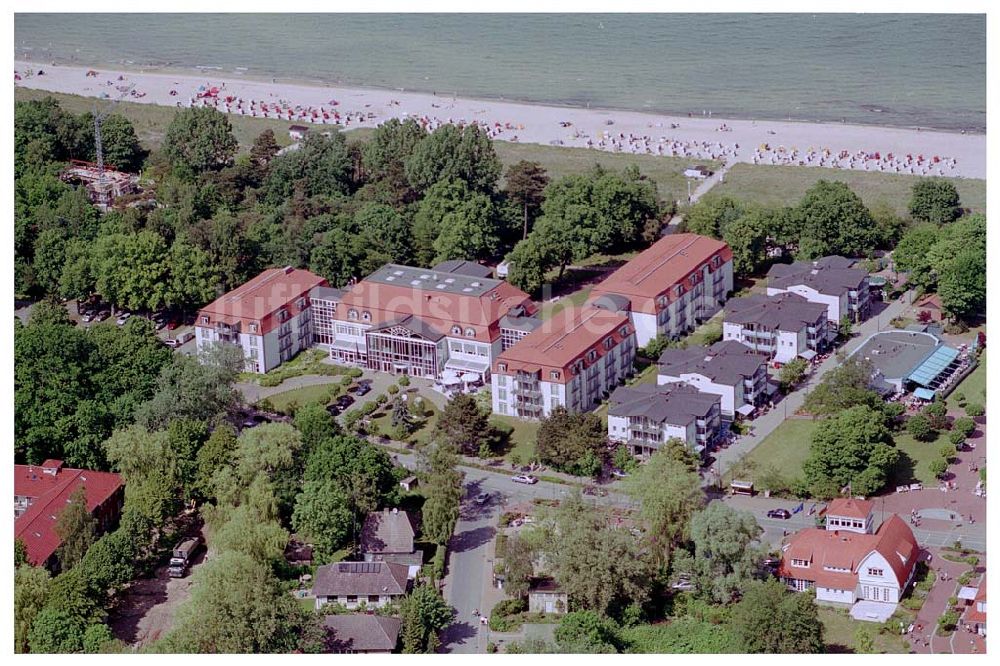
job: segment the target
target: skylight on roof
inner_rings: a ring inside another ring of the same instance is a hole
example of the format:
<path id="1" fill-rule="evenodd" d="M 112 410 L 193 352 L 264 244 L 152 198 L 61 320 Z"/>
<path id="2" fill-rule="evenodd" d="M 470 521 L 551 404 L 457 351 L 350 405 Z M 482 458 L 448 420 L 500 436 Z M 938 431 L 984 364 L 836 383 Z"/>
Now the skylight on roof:
<path id="1" fill-rule="evenodd" d="M 418 286 L 422 284 L 421 280 L 417 279 L 413 279 L 415 280 L 411 280 L 410 284 L 414 286 Z"/>
<path id="2" fill-rule="evenodd" d="M 395 270 L 397 271 L 393 271 L 393 275 L 397 276 L 401 276 L 404 275 L 404 272 L 400 270 Z"/>
<path id="3" fill-rule="evenodd" d="M 470 287 L 466 287 L 461 290 L 464 292 L 471 292 L 474 290 Z"/>
<path id="4" fill-rule="evenodd" d="M 447 285 L 442 283 L 436 285 L 436 289 L 440 289 L 439 290 L 448 288 L 447 287 Z"/>
<path id="5" fill-rule="evenodd" d="M 384 279 L 386 279 L 386 281 L 394 281 L 396 277 L 392 276 L 388 276 Z"/>

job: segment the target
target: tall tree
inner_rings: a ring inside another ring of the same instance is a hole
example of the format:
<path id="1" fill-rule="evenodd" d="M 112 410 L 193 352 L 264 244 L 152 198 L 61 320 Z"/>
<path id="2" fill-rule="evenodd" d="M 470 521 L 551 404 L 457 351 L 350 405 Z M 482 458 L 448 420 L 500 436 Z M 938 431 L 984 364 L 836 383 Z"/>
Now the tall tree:
<path id="1" fill-rule="evenodd" d="M 504 578 L 504 589 L 511 598 L 523 598 L 528 594 L 530 579 L 534 574 L 533 562 L 536 554 L 535 546 L 528 540 L 516 535 L 510 535 L 503 543 L 502 547 L 497 550 L 498 557 L 502 558 L 502 563 Z"/>
<path id="2" fill-rule="evenodd" d="M 568 473 L 589 476 L 599 473 L 602 466 L 601 458 L 607 441 L 607 432 L 599 417 L 592 413 L 571 413 L 562 405 L 552 410 L 549 416 L 542 420 L 538 428 L 536 451 L 538 458 L 560 470 Z"/>
<path id="3" fill-rule="evenodd" d="M 915 220 L 937 224 L 945 224 L 953 221 L 958 218 L 961 213 L 959 193 L 953 182 L 942 178 L 921 178 L 914 184 L 908 210 Z"/>
<path id="4" fill-rule="evenodd" d="M 28 651 L 28 637 L 35 618 L 45 604 L 50 583 L 50 575 L 44 568 L 25 565 L 16 567 L 14 579 L 14 652 L 23 653 Z"/>
<path id="5" fill-rule="evenodd" d="M 426 191 L 437 182 L 450 179 L 457 179 L 465 182 L 472 191 L 490 193 L 494 190 L 501 171 L 501 164 L 494 150 L 492 142 L 483 130 L 476 125 L 457 126 L 448 124 L 440 127 L 414 145 L 409 156 L 405 161 L 405 174 L 410 184 L 419 191 Z"/>
<path id="6" fill-rule="evenodd" d="M 418 585 L 402 601 L 400 607 L 400 616 L 402 620 L 402 633 L 403 652 L 407 654 L 434 653 L 440 643 L 438 635 L 441 630 L 450 624 L 454 615 L 454 609 L 449 606 L 434 587 L 427 585 Z"/>
<path id="7" fill-rule="evenodd" d="M 62 569 L 68 571 L 78 564 L 96 539 L 97 522 L 90 513 L 88 506 L 85 488 L 81 486 L 72 493 L 67 504 L 58 515 L 53 529 L 62 541 L 56 552 Z"/>
<path id="8" fill-rule="evenodd" d="M 370 139 L 362 147 L 362 160 L 366 177 L 373 181 L 388 180 L 397 188 L 408 189 L 409 183 L 406 178 L 405 165 L 416 147 L 427 135 L 426 130 L 414 119 L 401 120 L 392 118 L 375 128 Z"/>
<path id="9" fill-rule="evenodd" d="M 732 615 L 732 626 L 743 646 L 743 651 L 750 653 L 793 653 L 797 654 L 818 653 L 824 650 L 824 625 L 819 619 L 816 604 L 810 595 L 790 592 L 783 583 L 773 579 L 766 582 L 758 582 L 749 586 L 740 602 L 734 607 Z"/>
<path id="10" fill-rule="evenodd" d="M 322 562 L 329 562 L 336 551 L 344 546 L 355 534 L 356 519 L 350 501 L 336 481 L 311 481 L 304 484 L 302 491 L 296 498 L 292 519 L 293 529 L 313 544 L 317 561 Z"/>
<path id="11" fill-rule="evenodd" d="M 801 226 L 797 255 L 804 259 L 811 259 L 832 254 L 842 254 L 848 256 L 865 256 L 879 244 L 878 232 L 867 209 L 859 196 L 844 183 L 820 180 L 807 191 L 796 209 L 796 216 Z"/>
<path id="12" fill-rule="evenodd" d="M 134 172 L 141 168 L 142 150 L 135 132 L 135 128 L 129 120 L 120 114 L 112 114 L 105 117 L 101 123 L 102 145 L 105 163 L 111 167 L 123 171 Z M 92 121 L 88 113 L 88 120 Z"/>
<path id="13" fill-rule="evenodd" d="M 490 433 L 489 414 L 482 409 L 473 396 L 462 393 L 449 400 L 437 422 L 434 432 L 435 440 L 456 451 L 475 456 Z"/>
<path id="14" fill-rule="evenodd" d="M 182 110 L 177 112 L 167 129 L 163 144 L 163 152 L 173 165 L 187 169 L 196 174 L 206 171 L 215 170 L 231 165 L 238 146 L 228 116 L 210 107 L 195 107 Z"/>
<path id="15" fill-rule="evenodd" d="M 704 504 L 705 498 L 697 471 L 678 465 L 673 457 L 663 450 L 652 455 L 647 464 L 625 480 L 624 491 L 641 504 L 640 515 L 649 527 L 652 551 L 661 562 L 667 562 L 674 547 L 688 537 L 691 516 Z"/>
<path id="16" fill-rule="evenodd" d="M 462 492 L 462 474 L 457 468 L 457 458 L 452 447 L 445 442 L 433 442 L 425 447 L 422 463 L 426 501 L 423 506 L 423 532 L 429 540 L 439 545 L 446 545 L 451 537 L 459 515 Z"/>
<path id="17" fill-rule="evenodd" d="M 538 214 L 541 204 L 544 199 L 543 193 L 549 182 L 549 178 L 544 168 L 537 162 L 522 160 L 509 166 L 505 173 L 506 191 L 510 198 L 523 208 L 523 229 L 522 240 L 528 238 L 529 228 L 529 214 L 532 218 Z"/>
<path id="18" fill-rule="evenodd" d="M 840 488 L 850 484 L 853 493 L 867 496 L 875 494 L 883 488 L 888 481 L 890 472 L 900 457 L 900 451 L 895 448 L 891 433 L 885 424 L 884 414 L 865 405 L 858 405 L 845 410 L 835 416 L 822 420 L 813 434 L 809 456 L 803 466 L 806 479 L 817 496 L 828 497 L 836 495 Z"/>

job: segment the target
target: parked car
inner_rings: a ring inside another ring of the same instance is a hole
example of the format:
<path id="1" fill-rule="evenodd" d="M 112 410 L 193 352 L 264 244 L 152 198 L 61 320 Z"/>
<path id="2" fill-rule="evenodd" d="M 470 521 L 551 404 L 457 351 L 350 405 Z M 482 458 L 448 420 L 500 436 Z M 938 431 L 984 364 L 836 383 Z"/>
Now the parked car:
<path id="1" fill-rule="evenodd" d="M 115 323 L 119 326 L 123 326 L 129 319 L 132 315 L 128 312 L 124 312 L 119 315 Z"/>
<path id="2" fill-rule="evenodd" d="M 370 385 L 366 383 L 367 384 L 360 384 L 356 392 L 357 396 L 361 396 L 366 394 L 372 390 Z"/>
<path id="3" fill-rule="evenodd" d="M 171 318 L 166 325 L 167 330 L 174 330 L 180 326 L 180 320 L 176 318 Z"/>
<path id="4" fill-rule="evenodd" d="M 347 408 L 355 402 L 354 396 L 347 395 L 343 395 L 337 399 L 335 404 L 339 406 L 342 410 Z"/>
<path id="5" fill-rule="evenodd" d="M 96 319 L 96 314 L 91 311 L 87 311 L 81 316 L 81 321 L 85 323 L 89 323 Z"/>
<path id="6" fill-rule="evenodd" d="M 782 508 L 769 510 L 766 514 L 768 518 L 775 518 L 785 520 L 790 519 L 792 514 L 787 510 Z"/>
<path id="7" fill-rule="evenodd" d="M 533 476 L 529 475 L 516 475 L 511 477 L 511 481 L 516 483 L 520 483 L 530 485 L 536 484 L 539 480 Z"/>
<path id="8" fill-rule="evenodd" d="M 98 322 L 107 320 L 110 316 L 110 310 L 102 310 L 95 315 L 94 320 Z"/>
<path id="9" fill-rule="evenodd" d="M 582 494 L 586 495 L 604 497 L 608 495 L 608 491 L 602 488 L 592 485 L 588 485 L 583 488 Z"/>
<path id="10" fill-rule="evenodd" d="M 178 346 L 182 345 L 191 340 L 195 337 L 194 332 L 190 331 L 186 331 L 176 336 L 176 340 L 178 341 Z"/>
<path id="11" fill-rule="evenodd" d="M 627 473 L 619 469 L 611 469 L 611 475 L 616 478 L 624 478 L 629 477 Z"/>
<path id="12" fill-rule="evenodd" d="M 680 591 L 691 590 L 695 587 L 693 583 L 689 580 L 681 579 L 671 585 L 672 589 Z"/>
<path id="13" fill-rule="evenodd" d="M 336 403 L 332 404 L 328 404 L 325 409 L 330 415 L 335 417 L 341 413 L 341 408 L 339 404 Z"/>
<path id="14" fill-rule="evenodd" d="M 492 498 L 491 494 L 487 493 L 482 493 L 475 498 L 475 503 L 480 506 L 484 506 L 488 504 Z"/>
<path id="15" fill-rule="evenodd" d="M 180 344 L 177 339 L 169 338 L 163 341 L 165 345 L 173 349 L 175 349 L 180 346 Z"/>

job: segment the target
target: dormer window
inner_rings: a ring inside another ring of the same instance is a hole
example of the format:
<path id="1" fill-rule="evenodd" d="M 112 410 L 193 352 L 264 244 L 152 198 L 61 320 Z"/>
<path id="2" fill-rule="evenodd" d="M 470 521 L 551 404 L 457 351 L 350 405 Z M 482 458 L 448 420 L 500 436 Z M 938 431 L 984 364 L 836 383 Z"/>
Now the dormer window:
<path id="1" fill-rule="evenodd" d="M 626 337 L 627 336 L 629 331 L 627 326 L 623 326 L 619 331 L 620 335 L 624 337 Z"/>
<path id="2" fill-rule="evenodd" d="M 560 377 L 560 372 L 556 370 L 552 370 L 551 372 L 550 370 L 550 379 L 554 380 L 558 380 Z"/>
<path id="3" fill-rule="evenodd" d="M 597 357 L 597 351 L 595 350 L 590 350 L 588 354 L 588 360 L 591 362 L 595 361 Z"/>
<path id="4" fill-rule="evenodd" d="M 683 286 L 679 284 L 674 287 L 674 293 L 676 297 L 680 297 L 683 292 Z"/>
<path id="5" fill-rule="evenodd" d="M 610 350 L 613 345 L 613 341 L 610 337 L 604 340 L 604 346 L 606 350 Z"/>
<path id="6" fill-rule="evenodd" d="M 506 372 L 508 366 L 504 363 L 500 363 L 499 365 L 498 363 L 498 371 L 501 372 Z"/>
<path id="7" fill-rule="evenodd" d="M 362 313 L 362 320 L 366 322 L 371 320 L 371 313 L 367 311 L 366 311 Z"/>
<path id="8" fill-rule="evenodd" d="M 306 299 L 304 298 L 300 298 L 296 303 L 296 307 L 300 310 L 304 309 L 306 306 Z"/>
<path id="9" fill-rule="evenodd" d="M 716 267 L 720 266 L 721 262 L 721 256 L 717 255 L 716 255 L 712 258 L 712 264 L 715 268 Z"/>
<path id="10" fill-rule="evenodd" d="M 804 568 L 808 568 L 809 564 L 807 560 L 791 558 L 791 562 L 792 566 L 797 567 Z"/>
<path id="11" fill-rule="evenodd" d="M 451 328 L 451 333 L 454 335 L 461 335 L 462 330 L 461 327 L 456 325 Z"/>
<path id="12" fill-rule="evenodd" d="M 204 324 L 209 324 L 210 322 L 210 318 L 207 316 L 202 316 L 201 318 L 201 322 Z"/>
<path id="13" fill-rule="evenodd" d="M 470 327 L 465 329 L 465 335 L 470 338 L 475 337 L 475 330 Z"/>
<path id="14" fill-rule="evenodd" d="M 250 323 L 249 326 L 250 330 L 252 333 L 256 333 L 258 329 L 258 327 L 256 323 Z"/>
<path id="15" fill-rule="evenodd" d="M 358 318 L 358 312 L 357 310 L 352 308 L 348 312 L 348 318 L 352 320 L 357 320 Z"/>
<path id="16" fill-rule="evenodd" d="M 279 321 L 283 323 L 289 319 L 289 314 L 287 310 L 283 309 L 279 311 Z"/>

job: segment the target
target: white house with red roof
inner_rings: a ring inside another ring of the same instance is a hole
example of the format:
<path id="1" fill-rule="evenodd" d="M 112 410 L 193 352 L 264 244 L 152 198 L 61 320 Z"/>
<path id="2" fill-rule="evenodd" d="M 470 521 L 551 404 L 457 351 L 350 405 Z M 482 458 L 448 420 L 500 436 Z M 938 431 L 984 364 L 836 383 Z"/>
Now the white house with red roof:
<path id="1" fill-rule="evenodd" d="M 883 619 L 890 615 L 907 590 L 915 575 L 920 549 L 910 527 L 894 513 L 875 530 L 874 504 L 870 501 L 851 499 L 835 499 L 826 507 L 826 527 L 804 529 L 791 536 L 783 547 L 778 576 L 791 588 L 800 591 L 814 589 L 817 601 L 854 605 L 861 601 L 866 604 L 864 613 L 852 613 L 858 620 Z"/>
<path id="2" fill-rule="evenodd" d="M 987 612 L 986 608 L 987 588 L 987 577 L 984 573 L 972 603 L 965 612 L 962 619 L 966 625 L 972 626 L 978 635 L 986 637 Z"/>
<path id="3" fill-rule="evenodd" d="M 59 568 L 56 552 L 62 542 L 54 530 L 59 515 L 79 488 L 84 489 L 88 509 L 96 520 L 99 533 L 110 530 L 117 524 L 124 502 L 124 482 L 118 474 L 63 467 L 63 461 L 49 459 L 38 465 L 14 465 L 14 484 L 15 539 L 21 540 L 25 546 L 28 560 L 32 565 L 48 567 L 56 572 Z"/>
<path id="4" fill-rule="evenodd" d="M 285 267 L 266 270 L 254 278 L 202 308 L 196 317 L 195 330 L 198 351 L 202 351 L 219 342 L 235 344 L 242 348 L 246 359 L 246 368 L 248 372 L 266 373 L 313 344 L 313 334 L 310 292 L 313 288 L 328 285 L 326 280 L 306 270 Z"/>

